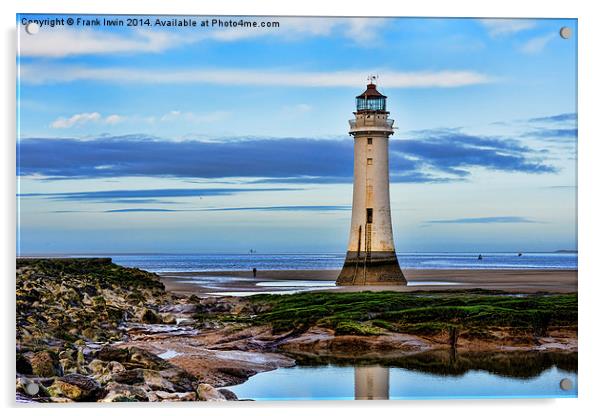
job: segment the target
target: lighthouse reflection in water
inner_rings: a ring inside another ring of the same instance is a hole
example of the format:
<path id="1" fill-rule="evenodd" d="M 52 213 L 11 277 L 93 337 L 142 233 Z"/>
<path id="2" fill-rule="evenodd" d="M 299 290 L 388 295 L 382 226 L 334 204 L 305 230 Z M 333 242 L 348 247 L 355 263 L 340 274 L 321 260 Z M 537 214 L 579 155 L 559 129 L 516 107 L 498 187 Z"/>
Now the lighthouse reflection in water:
<path id="1" fill-rule="evenodd" d="M 371 366 L 369 367 L 356 367 L 354 373 L 355 399 L 358 400 L 389 400 L 389 367 Z"/>

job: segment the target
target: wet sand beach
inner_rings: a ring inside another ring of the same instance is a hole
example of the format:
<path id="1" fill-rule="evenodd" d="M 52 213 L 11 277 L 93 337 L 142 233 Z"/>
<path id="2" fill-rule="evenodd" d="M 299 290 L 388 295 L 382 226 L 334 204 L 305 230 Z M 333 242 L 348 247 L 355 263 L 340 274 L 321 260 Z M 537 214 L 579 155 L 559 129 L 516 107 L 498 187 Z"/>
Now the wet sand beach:
<path id="1" fill-rule="evenodd" d="M 439 291 L 465 289 L 476 289 L 497 290 L 513 293 L 531 293 L 542 292 L 565 293 L 577 292 L 577 270 L 526 270 L 522 269 L 502 270 L 481 269 L 459 270 L 445 270 L 405 269 L 404 273 L 408 282 L 408 286 L 353 286 L 341 287 L 334 284 L 340 270 L 259 270 L 255 278 L 251 271 L 178 272 L 160 273 L 167 290 L 182 294 L 195 294 L 199 296 L 221 296 L 226 295 L 241 296 L 262 293 L 289 293 L 314 290 L 332 290 L 350 292 L 369 290 L 375 291 L 386 290 L 406 292 L 417 291 Z"/>

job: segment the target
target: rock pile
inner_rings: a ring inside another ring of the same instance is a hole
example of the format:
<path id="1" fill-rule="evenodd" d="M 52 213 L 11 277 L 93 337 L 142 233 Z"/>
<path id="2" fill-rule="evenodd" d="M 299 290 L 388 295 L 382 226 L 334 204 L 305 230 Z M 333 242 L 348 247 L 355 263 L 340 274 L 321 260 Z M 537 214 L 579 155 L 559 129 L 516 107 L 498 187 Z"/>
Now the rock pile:
<path id="1" fill-rule="evenodd" d="M 160 307 L 180 301 L 165 291 L 158 275 L 137 269 L 126 268 L 113 264 L 110 259 L 17 259 L 16 298 L 17 331 L 16 384 L 18 401 L 46 401 L 59 402 L 82 401 L 216 401 L 237 399 L 230 391 L 221 392 L 186 371 L 151 353 L 136 347 L 119 348 L 119 344 L 128 338 L 123 325 L 127 322 L 146 324 L 173 324 L 173 315 L 160 313 Z"/>

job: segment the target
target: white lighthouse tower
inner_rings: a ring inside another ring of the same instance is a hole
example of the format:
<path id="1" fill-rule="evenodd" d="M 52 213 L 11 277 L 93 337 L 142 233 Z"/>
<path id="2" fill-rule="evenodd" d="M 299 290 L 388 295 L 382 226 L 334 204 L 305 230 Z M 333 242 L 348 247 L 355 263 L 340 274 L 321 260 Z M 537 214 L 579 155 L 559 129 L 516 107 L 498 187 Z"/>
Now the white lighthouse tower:
<path id="1" fill-rule="evenodd" d="M 389 137 L 393 132 L 393 120 L 388 118 L 389 113 L 386 108 L 386 97 L 378 92 L 372 78 L 365 92 L 356 97 L 356 106 L 355 119 L 349 121 L 350 127 L 349 133 L 354 137 L 354 174 L 352 216 L 349 242 L 345 262 L 337 280 L 337 285 L 406 285 L 407 282 L 401 270 L 396 256 L 393 238 L 391 219 L 389 189 L 389 160 L 388 155 Z"/>

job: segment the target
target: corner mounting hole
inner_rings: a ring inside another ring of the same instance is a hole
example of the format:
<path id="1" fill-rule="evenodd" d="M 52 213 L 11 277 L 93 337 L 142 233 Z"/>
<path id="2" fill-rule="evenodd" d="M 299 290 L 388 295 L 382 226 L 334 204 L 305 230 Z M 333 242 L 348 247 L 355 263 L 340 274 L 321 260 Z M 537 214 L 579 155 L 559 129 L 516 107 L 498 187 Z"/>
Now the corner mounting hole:
<path id="1" fill-rule="evenodd" d="M 25 27 L 26 32 L 31 35 L 34 35 L 38 33 L 40 28 L 39 24 L 38 24 L 34 22 L 29 22 Z"/>
<path id="2" fill-rule="evenodd" d="M 572 32 L 571 28 L 567 27 L 562 27 L 559 32 L 560 36 L 564 39 L 568 39 L 571 37 L 572 33 Z"/>
<path id="3" fill-rule="evenodd" d="M 28 395 L 33 396 L 37 394 L 38 394 L 40 389 L 38 384 L 30 382 L 26 384 L 25 389 L 28 394 Z"/>
<path id="4" fill-rule="evenodd" d="M 573 389 L 573 381 L 568 378 L 563 378 L 560 382 L 560 388 L 564 391 L 568 391 Z"/>

